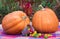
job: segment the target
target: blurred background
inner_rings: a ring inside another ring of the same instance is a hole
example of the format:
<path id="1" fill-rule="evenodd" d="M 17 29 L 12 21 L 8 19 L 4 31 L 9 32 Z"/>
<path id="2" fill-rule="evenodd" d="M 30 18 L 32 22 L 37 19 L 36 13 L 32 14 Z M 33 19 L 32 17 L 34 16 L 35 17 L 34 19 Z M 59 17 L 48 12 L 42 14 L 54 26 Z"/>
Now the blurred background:
<path id="1" fill-rule="evenodd" d="M 21 10 L 19 11 L 23 11 L 30 17 L 32 17 L 35 11 L 36 12 L 39 8 L 38 7 L 40 4 L 44 7 L 48 7 L 55 11 L 56 16 L 57 14 L 58 19 L 60 19 L 60 0 L 0 0 L 0 24 L 2 20 L 5 15 L 14 11 Z"/>

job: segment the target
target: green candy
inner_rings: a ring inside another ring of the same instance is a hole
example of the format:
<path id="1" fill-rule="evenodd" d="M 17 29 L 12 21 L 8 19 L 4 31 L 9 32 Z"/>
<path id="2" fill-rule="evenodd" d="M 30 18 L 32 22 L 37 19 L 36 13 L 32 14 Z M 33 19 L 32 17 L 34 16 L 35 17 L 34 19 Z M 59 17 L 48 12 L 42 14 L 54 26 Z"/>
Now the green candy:
<path id="1" fill-rule="evenodd" d="M 45 39 L 48 39 L 48 36 L 44 36 Z"/>
<path id="2" fill-rule="evenodd" d="M 35 37 L 39 36 L 38 35 L 37 32 L 34 36 Z"/>

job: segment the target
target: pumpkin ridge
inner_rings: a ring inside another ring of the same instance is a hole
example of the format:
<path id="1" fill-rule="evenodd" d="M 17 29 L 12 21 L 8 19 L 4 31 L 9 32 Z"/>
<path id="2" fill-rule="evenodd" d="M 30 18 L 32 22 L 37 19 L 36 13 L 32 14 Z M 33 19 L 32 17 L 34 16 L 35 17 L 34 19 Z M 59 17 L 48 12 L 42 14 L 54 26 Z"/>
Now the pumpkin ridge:
<path id="1" fill-rule="evenodd" d="M 15 25 L 11 25 L 9 26 L 11 27 Z M 14 24 L 13 22 L 15 21 L 12 22 L 10 23 L 9 24 L 13 23 L 12 24 Z M 9 27 L 5 29 L 6 31 Z M 16 23 L 15 24 L 16 25 L 19 21 Z M 6 24 L 5 26 L 7 27 Z"/>
<path id="2" fill-rule="evenodd" d="M 27 24 L 25 24 L 26 23 L 25 20 L 22 20 L 20 23 L 23 22 L 25 26 L 26 25 L 26 26 L 23 27 L 25 28 L 27 26 Z M 6 32 L 9 31 L 11 28 L 14 28 L 14 27 L 12 27 L 6 30 Z M 15 33 L 20 33 L 20 31 L 22 31 L 22 30 L 18 30 L 18 32 Z M 15 27 L 19 24 L 18 22 Z M 24 30 L 24 29 L 23 29 Z"/>
<path id="3" fill-rule="evenodd" d="M 42 32 L 42 16 L 38 16 L 41 18 L 41 24 L 40 22 L 41 26 L 39 27 L 41 27 L 41 31 L 39 32 Z M 39 14 L 42 15 L 42 14 L 43 13 Z"/>
<path id="4" fill-rule="evenodd" d="M 4 30 L 7 30 L 13 27 L 20 22 L 24 21 L 22 20 L 19 21 L 15 24 L 10 27 L 9 27 Z M 27 18 L 27 17 L 26 16 L 26 18 Z M 14 21 L 13 20 L 13 22 L 14 22 Z M 9 24 L 10 24 L 10 23 L 9 22 Z"/>
<path id="5" fill-rule="evenodd" d="M 47 23 L 46 33 L 48 31 L 49 33 L 48 29 L 47 29 L 49 24 Z M 48 17 L 45 18 L 49 19 L 48 18 L 49 14 L 45 15 Z M 48 21 L 50 20 L 46 20 Z M 46 10 L 46 12 L 47 12 L 47 11 Z"/>
<path id="6" fill-rule="evenodd" d="M 16 25 L 21 22 L 22 22 L 22 20 L 18 22 L 10 27 L 5 30 L 7 30 L 14 27 Z"/>
<path id="7" fill-rule="evenodd" d="M 21 21 L 21 22 L 16 25 L 16 26 L 11 28 L 5 31 L 7 32 L 11 29 L 14 28 L 15 30 L 15 28 L 18 24 L 22 24 L 20 23 L 25 21 Z M 19 33 L 17 32 L 22 31 L 22 30 L 23 29 L 19 30 L 16 32 L 14 33 Z M 18 27 L 19 27 L 19 26 L 18 25 Z"/>
<path id="8" fill-rule="evenodd" d="M 46 10 L 44 15 L 46 16 L 46 21 L 49 21 L 47 20 L 48 18 L 48 14 L 46 12 Z M 47 24 L 46 27 L 47 26 L 46 29 L 44 32 L 47 32 L 48 28 L 47 30 L 48 26 L 47 25 L 49 25 L 47 22 Z"/>

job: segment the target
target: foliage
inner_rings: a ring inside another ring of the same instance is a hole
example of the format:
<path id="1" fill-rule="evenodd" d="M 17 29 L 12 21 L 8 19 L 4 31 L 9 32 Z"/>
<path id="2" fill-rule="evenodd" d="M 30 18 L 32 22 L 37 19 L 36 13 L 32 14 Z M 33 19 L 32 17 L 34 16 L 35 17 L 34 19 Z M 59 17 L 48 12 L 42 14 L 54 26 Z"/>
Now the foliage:
<path id="1" fill-rule="evenodd" d="M 23 9 L 20 4 L 21 4 L 21 1 L 27 1 L 27 2 L 30 1 L 32 5 L 33 13 L 36 12 L 40 8 L 38 7 L 40 4 L 43 5 L 43 7 L 48 7 L 53 9 L 55 9 L 55 5 L 56 5 L 56 0 L 0 0 L 0 17 L 2 16 L 4 17 L 7 14 L 13 11 L 16 11 L 16 10 L 23 10 Z M 25 2 L 22 2 L 22 3 L 25 3 Z M 32 3 L 33 2 L 33 3 Z M 1 19 L 1 18 L 0 19 Z"/>
<path id="2" fill-rule="evenodd" d="M 4 15 L 3 16 L 10 12 L 17 10 L 19 10 L 20 9 L 19 4 L 18 2 L 15 2 L 15 0 L 0 0 L 0 14 Z M 34 2 L 32 6 L 34 12 L 35 11 L 39 8 L 38 7 L 40 4 L 44 6 L 45 8 L 46 6 L 53 9 L 56 4 L 56 0 L 52 0 L 52 2 L 51 2 L 48 0 L 33 0 L 33 2 Z M 18 1 L 19 0 L 17 0 L 17 1 Z M 20 1 L 21 1 L 22 0 L 20 0 Z M 32 0 L 30 0 L 30 1 L 31 1 Z"/>
<path id="3" fill-rule="evenodd" d="M 43 7 L 48 7 L 52 9 L 54 9 L 55 6 L 56 4 L 56 0 L 50 0 L 50 1 L 49 0 L 40 0 L 40 1 L 39 0 L 35 0 L 36 2 L 35 2 L 35 5 L 33 5 L 33 9 L 35 11 L 37 10 L 40 8 L 38 6 L 41 4 Z M 52 1 L 52 2 L 51 1 Z M 39 3 L 39 4 L 38 4 Z M 35 6 L 35 7 L 34 7 Z"/>
<path id="4" fill-rule="evenodd" d="M 2 14 L 4 16 L 9 13 L 16 10 L 19 10 L 19 6 L 18 3 L 13 0 L 3 0 L 5 1 L 1 0 L 0 1 L 0 14 Z"/>

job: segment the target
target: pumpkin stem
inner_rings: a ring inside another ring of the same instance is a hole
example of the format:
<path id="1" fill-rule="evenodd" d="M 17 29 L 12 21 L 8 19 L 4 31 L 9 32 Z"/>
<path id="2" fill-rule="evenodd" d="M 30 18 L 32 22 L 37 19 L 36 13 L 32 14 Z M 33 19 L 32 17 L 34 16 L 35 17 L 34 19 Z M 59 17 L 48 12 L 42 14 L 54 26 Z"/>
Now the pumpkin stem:
<path id="1" fill-rule="evenodd" d="M 23 20 L 27 18 L 28 17 L 24 16 L 22 18 Z"/>
<path id="2" fill-rule="evenodd" d="M 41 5 L 37 6 L 42 10 L 44 10 L 44 7 Z"/>

